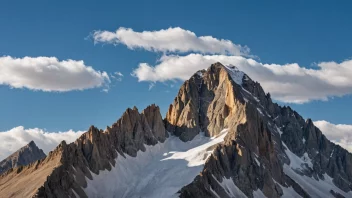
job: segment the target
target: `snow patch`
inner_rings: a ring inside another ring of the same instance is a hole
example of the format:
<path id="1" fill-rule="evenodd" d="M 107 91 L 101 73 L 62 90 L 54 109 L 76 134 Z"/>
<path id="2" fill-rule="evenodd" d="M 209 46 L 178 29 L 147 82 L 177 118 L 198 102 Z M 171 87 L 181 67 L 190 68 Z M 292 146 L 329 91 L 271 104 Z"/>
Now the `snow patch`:
<path id="1" fill-rule="evenodd" d="M 210 190 L 216 198 L 221 198 L 212 188 L 211 186 L 210 189 Z"/>
<path id="2" fill-rule="evenodd" d="M 274 180 L 275 183 L 280 186 L 283 192 L 283 196 L 282 194 L 281 198 L 295 198 L 302 197 L 291 187 L 293 186 L 287 187 L 286 187 L 283 186 L 279 183 Z"/>
<path id="3" fill-rule="evenodd" d="M 254 98 L 257 102 L 261 101 L 256 97 L 251 94 L 253 93 L 251 93 L 249 91 L 242 87 L 243 92 L 244 91 L 251 96 L 253 97 L 251 98 Z"/>
<path id="4" fill-rule="evenodd" d="M 333 156 L 334 150 L 335 149 L 334 147 L 330 155 L 330 158 Z"/>
<path id="5" fill-rule="evenodd" d="M 313 167 L 312 160 L 309 158 L 308 153 L 305 152 L 301 158 L 304 162 L 308 164 L 309 167 L 313 169 Z"/>
<path id="6" fill-rule="evenodd" d="M 230 197 L 248 198 L 247 197 L 237 186 L 236 186 L 231 177 L 229 178 L 224 177 L 222 178 L 222 182 L 219 182 L 214 175 L 212 175 L 213 177 L 220 185 Z"/>
<path id="7" fill-rule="evenodd" d="M 242 81 L 244 76 L 244 72 L 243 72 L 239 70 L 238 69 L 238 68 L 232 65 L 228 65 L 224 67 L 226 68 L 226 69 L 230 75 L 232 79 L 236 84 L 241 85 L 242 85 L 243 81 Z"/>
<path id="8" fill-rule="evenodd" d="M 255 157 L 254 158 L 255 161 L 260 168 L 261 164 L 258 159 L 258 157 L 254 152 Z"/>
<path id="9" fill-rule="evenodd" d="M 198 135 L 191 141 L 187 142 L 183 142 L 177 137 L 171 136 L 163 143 L 159 143 L 154 146 L 146 146 L 146 152 L 138 151 L 137 157 L 133 157 L 126 155 L 126 158 L 120 155 L 116 158 L 116 164 L 111 171 L 106 170 L 100 171 L 98 175 L 92 173 L 93 180 L 86 178 L 88 185 L 84 190 L 89 197 L 102 197 L 111 198 L 117 195 L 122 198 L 153 197 L 153 198 L 164 197 L 173 197 L 184 186 L 192 182 L 195 177 L 202 171 L 205 162 L 212 152 L 213 146 L 223 141 L 228 131 L 226 128 L 216 137 L 211 138 L 205 137 L 203 133 Z"/>
<path id="10" fill-rule="evenodd" d="M 276 125 L 276 130 L 280 135 L 280 137 L 283 133 L 279 127 L 278 128 L 276 124 L 275 127 Z"/>
<path id="11" fill-rule="evenodd" d="M 261 109 L 257 107 L 258 112 L 262 115 L 265 116 L 264 113 L 260 110 Z"/>
<path id="12" fill-rule="evenodd" d="M 255 190 L 257 191 L 253 191 L 253 197 L 256 198 L 266 198 L 266 197 L 263 192 L 259 189 Z"/>
<path id="13" fill-rule="evenodd" d="M 200 71 L 199 70 L 196 74 L 201 78 L 203 77 L 203 73 Z"/>
<path id="14" fill-rule="evenodd" d="M 75 198 L 80 198 L 80 196 L 76 193 L 74 189 L 71 188 L 72 191 L 75 196 Z"/>
<path id="15" fill-rule="evenodd" d="M 307 153 L 304 153 L 304 154 L 301 158 L 296 155 L 288 149 L 288 148 L 284 142 L 282 142 L 282 143 L 285 148 L 285 152 L 289 159 L 290 159 L 290 163 L 289 165 L 292 169 L 297 170 L 302 170 L 306 168 L 305 164 L 306 165 L 311 168 L 313 167 L 313 165 L 310 158 L 309 157 Z"/>

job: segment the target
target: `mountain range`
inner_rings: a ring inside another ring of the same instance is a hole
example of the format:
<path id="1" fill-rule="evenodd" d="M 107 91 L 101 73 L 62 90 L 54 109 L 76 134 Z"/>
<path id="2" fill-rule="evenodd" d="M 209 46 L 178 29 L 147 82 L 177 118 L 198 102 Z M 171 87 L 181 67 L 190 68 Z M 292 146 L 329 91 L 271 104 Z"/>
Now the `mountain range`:
<path id="1" fill-rule="evenodd" d="M 265 93 L 260 84 L 234 66 L 215 63 L 207 69 L 196 72 L 190 79 L 185 81 L 163 119 L 159 107 L 153 104 L 141 111 L 136 108 L 128 108 L 118 120 L 104 130 L 92 126 L 73 143 L 62 142 L 44 158 L 23 166 L 12 166 L 0 176 L 0 194 L 4 197 L 119 197 L 180 197 L 184 198 L 199 197 L 203 198 L 212 197 L 328 197 L 352 197 L 352 155 L 344 149 L 328 140 L 310 119 L 305 119 L 288 106 L 280 106 L 273 102 L 269 93 Z"/>

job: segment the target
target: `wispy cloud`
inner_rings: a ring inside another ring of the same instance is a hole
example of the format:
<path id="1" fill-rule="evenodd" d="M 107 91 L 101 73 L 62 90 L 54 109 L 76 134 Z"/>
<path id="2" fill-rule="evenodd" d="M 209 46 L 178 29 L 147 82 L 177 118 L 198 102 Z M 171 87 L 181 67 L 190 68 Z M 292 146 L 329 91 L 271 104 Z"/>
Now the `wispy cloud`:
<path id="1" fill-rule="evenodd" d="M 151 90 L 155 85 L 156 84 L 152 82 L 149 84 L 149 88 L 147 89 Z"/>
<path id="2" fill-rule="evenodd" d="M 83 61 L 67 60 L 60 61 L 54 57 L 32 57 L 14 58 L 10 56 L 0 57 L 0 85 L 7 85 L 13 88 L 27 88 L 33 90 L 37 90 L 51 92 L 49 91 L 63 92 L 75 90 L 81 90 L 98 87 L 104 87 L 110 83 L 110 79 L 107 73 L 95 70 L 90 66 L 86 66 Z"/>
<path id="3" fill-rule="evenodd" d="M 156 52 L 177 52 L 175 53 L 197 52 L 207 54 L 217 54 L 240 55 L 249 55 L 249 47 L 234 44 L 232 41 L 223 39 L 218 39 L 211 36 L 198 36 L 193 32 L 178 27 L 158 30 L 156 31 L 147 31 L 137 32 L 130 28 L 119 27 L 115 32 L 107 31 L 93 31 L 92 36 L 95 43 L 122 44 L 126 45 L 130 49 L 140 48 L 146 50 Z"/>
<path id="4" fill-rule="evenodd" d="M 18 126 L 8 131 L 0 132 L 0 161 L 28 143 L 33 140 L 39 148 L 43 149 L 46 154 L 54 149 L 60 142 L 64 140 L 68 143 L 74 142 L 78 137 L 84 133 L 83 131 L 78 131 L 76 132 L 71 130 L 63 132 L 49 132 L 43 129 L 36 128 L 30 129 L 26 129 L 22 126 Z"/>
<path id="5" fill-rule="evenodd" d="M 113 72 L 115 73 L 111 74 L 111 78 L 112 78 L 118 81 L 122 81 L 122 78 L 125 76 L 120 72 Z"/>

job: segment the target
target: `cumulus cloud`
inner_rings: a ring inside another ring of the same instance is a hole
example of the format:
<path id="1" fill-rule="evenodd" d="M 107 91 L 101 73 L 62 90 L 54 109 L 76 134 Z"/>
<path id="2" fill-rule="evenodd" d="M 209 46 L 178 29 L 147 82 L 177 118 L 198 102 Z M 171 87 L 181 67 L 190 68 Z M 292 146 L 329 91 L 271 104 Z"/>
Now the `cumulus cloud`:
<path id="1" fill-rule="evenodd" d="M 315 120 L 314 125 L 318 127 L 328 139 L 344 148 L 350 152 L 352 152 L 352 125 L 338 124 L 336 125 L 326 121 L 322 120 L 320 121 L 316 121 Z"/>
<path id="2" fill-rule="evenodd" d="M 331 97 L 337 96 L 341 96 L 352 93 L 352 60 L 347 60 L 341 63 L 331 62 L 324 62 L 318 63 L 314 69 L 310 69 L 302 67 L 296 63 L 282 65 L 276 64 L 264 64 L 252 59 L 239 56 L 213 55 L 190 54 L 185 56 L 163 56 L 157 64 L 153 66 L 146 63 L 140 63 L 138 67 L 132 73 L 133 76 L 137 77 L 139 81 L 160 82 L 171 80 L 186 80 L 198 70 L 207 68 L 213 63 L 220 62 L 226 65 L 231 64 L 236 66 L 241 70 L 248 74 L 252 79 L 261 83 L 265 91 L 270 92 L 273 98 L 280 101 L 292 103 L 304 103 L 313 100 L 327 100 Z"/>
<path id="3" fill-rule="evenodd" d="M 84 131 L 78 131 L 76 132 L 71 130 L 64 132 L 48 132 L 42 129 L 36 128 L 30 129 L 26 129 L 22 126 L 18 126 L 8 131 L 0 132 L 0 161 L 27 144 L 33 140 L 39 148 L 43 150 L 47 155 L 49 151 L 52 151 L 63 139 L 68 143 L 74 142 Z"/>
<path id="4" fill-rule="evenodd" d="M 91 34 L 95 43 L 124 44 L 130 49 L 142 48 L 149 51 L 158 52 L 179 52 L 183 53 L 190 52 L 197 52 L 207 54 L 217 54 L 240 55 L 245 55 L 249 54 L 249 49 L 248 47 L 235 44 L 230 40 L 218 39 L 211 36 L 198 36 L 193 32 L 178 27 L 158 30 L 159 31 L 149 31 L 137 32 L 130 28 L 119 27 L 115 32 L 107 31 L 96 31 Z"/>
<path id="5" fill-rule="evenodd" d="M 104 87 L 110 83 L 110 79 L 107 73 L 94 70 L 91 66 L 86 66 L 83 61 L 67 60 L 60 61 L 54 57 L 34 57 L 14 58 L 10 56 L 0 57 L 0 85 L 7 85 L 13 88 L 27 88 L 33 90 L 65 92 L 75 90 L 81 90 L 98 87 Z"/>

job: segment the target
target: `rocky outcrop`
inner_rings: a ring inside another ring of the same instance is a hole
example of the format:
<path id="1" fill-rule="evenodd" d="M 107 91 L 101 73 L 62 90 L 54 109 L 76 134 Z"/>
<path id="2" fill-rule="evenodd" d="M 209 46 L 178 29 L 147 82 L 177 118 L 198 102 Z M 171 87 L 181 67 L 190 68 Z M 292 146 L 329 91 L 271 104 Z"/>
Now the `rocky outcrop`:
<path id="1" fill-rule="evenodd" d="M 19 169 L 14 169 L 0 178 L 0 191 L 6 190 L 4 196 L 9 197 L 14 196 L 10 193 L 18 191 L 21 197 L 76 197 L 76 195 L 83 197 L 87 197 L 83 189 L 87 184 L 86 178 L 92 179 L 92 173 L 99 174 L 99 170 L 111 170 L 113 166 L 117 166 L 114 159 L 127 155 L 135 157 L 139 150 L 145 151 L 145 145 L 154 145 L 165 140 L 167 136 L 159 110 L 158 106 L 150 105 L 140 113 L 136 107 L 127 109 L 119 120 L 110 127 L 103 131 L 93 126 L 73 143 L 69 144 L 62 142 L 48 157 L 34 165 L 34 164 L 29 165 L 32 167 L 47 167 L 50 163 L 51 173 L 42 175 L 47 179 L 37 185 L 9 187 L 7 184 L 20 180 L 29 180 L 24 178 L 28 175 L 28 171 L 19 171 Z M 29 169 L 34 172 L 41 170 L 40 168 Z M 51 165 L 56 163 L 56 167 Z"/>
<path id="2" fill-rule="evenodd" d="M 164 142 L 165 140 L 168 136 L 168 134 L 166 130 L 163 122 L 159 122 L 162 120 L 162 116 L 161 116 L 159 107 L 154 104 L 152 104 L 152 105 L 143 110 L 142 114 L 146 117 L 147 122 L 150 127 L 152 131 L 153 136 L 160 142 Z"/>
<path id="3" fill-rule="evenodd" d="M 0 162 L 0 174 L 12 168 L 15 168 L 19 166 L 24 166 L 41 159 L 45 158 L 46 156 L 42 149 L 39 149 L 33 140 L 26 145 L 21 148 Z"/>

